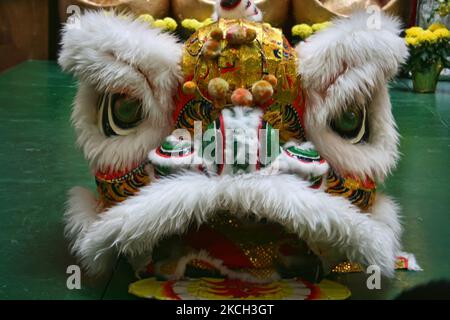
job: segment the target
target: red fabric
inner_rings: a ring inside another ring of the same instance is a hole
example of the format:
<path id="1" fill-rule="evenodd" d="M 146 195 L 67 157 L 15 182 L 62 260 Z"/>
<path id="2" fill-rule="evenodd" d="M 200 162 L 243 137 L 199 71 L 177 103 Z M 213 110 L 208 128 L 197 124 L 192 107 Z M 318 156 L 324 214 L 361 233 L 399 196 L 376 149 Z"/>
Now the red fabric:
<path id="1" fill-rule="evenodd" d="M 311 291 L 310 295 L 308 296 L 306 300 L 318 300 L 320 297 L 321 296 L 320 287 L 307 281 L 303 279 L 302 279 L 298 281 L 302 281 Z"/>
<path id="2" fill-rule="evenodd" d="M 174 300 L 181 300 L 181 299 L 173 290 L 173 285 L 174 285 L 176 281 L 165 281 L 163 284 L 163 296 L 167 297 Z"/>
<path id="3" fill-rule="evenodd" d="M 417 0 L 412 0 L 411 3 L 412 8 L 410 17 L 409 21 L 408 26 L 409 27 L 416 25 L 417 11 Z"/>
<path id="4" fill-rule="evenodd" d="M 189 245 L 198 250 L 205 250 L 214 258 L 221 260 L 226 267 L 233 268 L 252 268 L 253 266 L 251 262 L 244 254 L 240 248 L 229 239 L 220 233 L 204 225 L 199 228 L 199 231 L 194 230 L 188 233 L 185 238 Z"/>
<path id="5" fill-rule="evenodd" d="M 191 100 L 195 98 L 195 95 L 186 95 L 184 94 L 182 89 L 182 85 L 178 87 L 177 93 L 174 100 L 175 100 L 175 109 L 173 113 L 173 118 L 174 122 L 176 122 L 179 116 L 179 115 L 186 104 Z M 185 79 L 185 82 L 193 80 L 193 76 L 190 76 Z"/>

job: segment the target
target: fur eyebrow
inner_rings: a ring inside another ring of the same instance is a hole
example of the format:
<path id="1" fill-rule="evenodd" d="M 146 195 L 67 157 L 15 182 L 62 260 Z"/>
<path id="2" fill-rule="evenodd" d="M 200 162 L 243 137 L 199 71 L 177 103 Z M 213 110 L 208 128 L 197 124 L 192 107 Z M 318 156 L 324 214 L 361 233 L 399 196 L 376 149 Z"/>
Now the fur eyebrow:
<path id="1" fill-rule="evenodd" d="M 153 94 L 155 92 L 155 88 L 153 84 L 151 82 L 148 77 L 142 70 L 139 66 L 134 65 L 125 60 L 121 59 L 114 54 L 114 52 L 110 51 L 107 54 L 113 59 L 120 63 L 121 63 L 128 66 L 133 69 L 136 73 L 141 75 L 144 78 L 147 85 Z"/>
<path id="2" fill-rule="evenodd" d="M 328 93 L 329 88 L 333 86 L 341 76 L 345 74 L 349 69 L 349 67 L 348 65 L 344 60 L 342 68 L 339 73 L 335 74 L 332 78 L 331 81 L 326 84 L 325 85 L 323 89 L 324 90 L 321 90 L 320 94 L 324 99 L 327 95 L 327 91 Z"/>

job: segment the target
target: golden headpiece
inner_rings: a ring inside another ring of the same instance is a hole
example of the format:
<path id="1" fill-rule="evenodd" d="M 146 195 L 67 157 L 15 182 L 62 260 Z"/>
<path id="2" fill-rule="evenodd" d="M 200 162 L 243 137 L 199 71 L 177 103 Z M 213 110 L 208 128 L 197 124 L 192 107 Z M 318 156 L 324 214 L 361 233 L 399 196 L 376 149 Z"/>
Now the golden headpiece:
<path id="1" fill-rule="evenodd" d="M 224 19 L 217 21 L 196 31 L 185 43 L 182 61 L 182 67 L 185 81 L 177 96 L 174 117 L 176 127 L 191 130 L 195 120 L 208 124 L 214 119 L 216 111 L 220 111 L 224 107 L 235 105 L 259 107 L 265 111 L 265 117 L 276 129 L 280 129 L 280 136 L 282 140 L 290 138 L 302 139 L 303 131 L 300 124 L 303 111 L 303 99 L 299 76 L 297 74 L 298 57 L 295 51 L 284 36 L 281 30 L 273 27 L 266 23 L 251 22 L 246 20 Z"/>

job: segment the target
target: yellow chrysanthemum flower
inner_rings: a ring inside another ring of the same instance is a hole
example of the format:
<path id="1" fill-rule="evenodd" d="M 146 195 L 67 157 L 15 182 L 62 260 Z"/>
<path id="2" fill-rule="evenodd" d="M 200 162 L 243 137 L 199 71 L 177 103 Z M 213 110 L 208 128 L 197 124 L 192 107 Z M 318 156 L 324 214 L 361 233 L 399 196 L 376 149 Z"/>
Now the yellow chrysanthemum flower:
<path id="1" fill-rule="evenodd" d="M 442 28 L 446 29 L 446 26 L 444 24 L 440 23 L 433 23 L 433 24 L 429 26 L 428 30 L 429 30 L 433 32 L 439 29 L 444 29 Z"/>
<path id="2" fill-rule="evenodd" d="M 157 21 L 156 19 L 153 23 L 153 26 L 157 28 L 164 29 L 165 29 L 166 25 L 164 21 L 165 20 L 159 19 Z"/>
<path id="3" fill-rule="evenodd" d="M 174 19 L 167 17 L 169 18 L 159 19 L 154 21 L 153 24 L 154 27 L 159 28 L 166 31 L 174 31 L 176 30 L 178 25 Z"/>
<path id="4" fill-rule="evenodd" d="M 214 22 L 212 18 L 209 18 L 205 19 L 202 23 L 203 26 L 207 26 L 213 23 Z"/>
<path id="5" fill-rule="evenodd" d="M 412 27 L 406 30 L 406 36 L 411 37 L 416 37 L 423 33 L 425 31 L 420 27 Z"/>
<path id="6" fill-rule="evenodd" d="M 431 42 L 436 42 L 438 38 L 437 37 L 433 32 L 429 30 L 425 30 L 417 36 L 417 40 L 421 43 L 424 42 L 428 42 L 433 43 Z"/>
<path id="7" fill-rule="evenodd" d="M 318 23 L 314 24 L 311 26 L 313 31 L 316 32 L 321 30 L 324 29 L 328 28 L 331 24 L 331 22 L 324 22 L 322 23 Z"/>
<path id="8" fill-rule="evenodd" d="M 173 18 L 167 17 L 163 19 L 164 23 L 165 21 L 166 27 L 165 29 L 173 32 L 174 31 L 177 29 L 178 25 L 176 21 Z"/>
<path id="9" fill-rule="evenodd" d="M 440 28 L 442 29 L 438 29 L 433 32 L 436 36 L 439 39 L 443 39 L 450 38 L 450 31 L 446 28 Z"/>
<path id="10" fill-rule="evenodd" d="M 406 37 L 405 40 L 407 44 L 407 45 L 412 46 L 417 46 L 419 43 L 418 39 L 415 37 Z"/>
<path id="11" fill-rule="evenodd" d="M 447 4 L 443 3 L 439 5 L 438 12 L 441 17 L 445 17 L 449 15 L 450 13 L 450 4 Z"/>
<path id="12" fill-rule="evenodd" d="M 297 36 L 303 39 L 305 39 L 309 37 L 313 32 L 313 31 L 312 27 L 306 24 L 301 24 L 294 26 L 292 29 L 292 35 Z"/>
<path id="13" fill-rule="evenodd" d="M 154 25 L 153 24 L 155 20 L 152 15 L 147 14 L 143 14 L 138 17 L 138 20 L 149 23 L 150 25 Z"/>
<path id="14" fill-rule="evenodd" d="M 202 27 L 203 25 L 202 23 L 195 19 L 184 19 L 182 22 L 182 27 L 189 30 L 193 30 L 195 31 Z"/>

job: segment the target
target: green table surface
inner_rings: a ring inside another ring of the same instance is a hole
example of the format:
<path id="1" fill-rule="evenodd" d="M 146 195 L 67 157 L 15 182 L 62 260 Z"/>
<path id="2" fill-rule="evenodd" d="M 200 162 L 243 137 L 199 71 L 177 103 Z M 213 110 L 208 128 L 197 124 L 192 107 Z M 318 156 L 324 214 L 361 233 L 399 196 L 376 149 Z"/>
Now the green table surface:
<path id="1" fill-rule="evenodd" d="M 76 92 L 76 80 L 62 73 L 55 62 L 28 61 L 0 74 L 0 140 L 0 299 L 135 299 L 127 293 L 128 286 L 134 279 L 133 273 L 125 261 L 119 260 L 114 271 L 100 278 L 93 279 L 82 275 L 80 290 L 68 290 L 66 284 L 67 279 L 66 268 L 76 262 L 67 249 L 68 245 L 63 235 L 62 217 L 68 189 L 76 185 L 95 187 L 88 165 L 75 144 L 75 135 L 70 123 L 71 104 Z M 450 165 L 450 83 L 440 82 L 436 94 L 416 94 L 410 91 L 411 83 L 403 80 L 392 84 L 391 93 L 394 113 L 402 136 L 401 143 L 402 159 L 398 167 L 382 188 L 397 199 L 402 206 L 403 238 L 404 249 L 415 254 L 424 272 L 397 272 L 394 279 L 381 279 L 381 290 L 368 290 L 366 286 L 367 274 L 351 274 L 341 275 L 336 278 L 350 288 L 354 299 L 391 299 L 403 290 L 435 279 L 450 278 L 450 195 L 449 191 Z"/>

